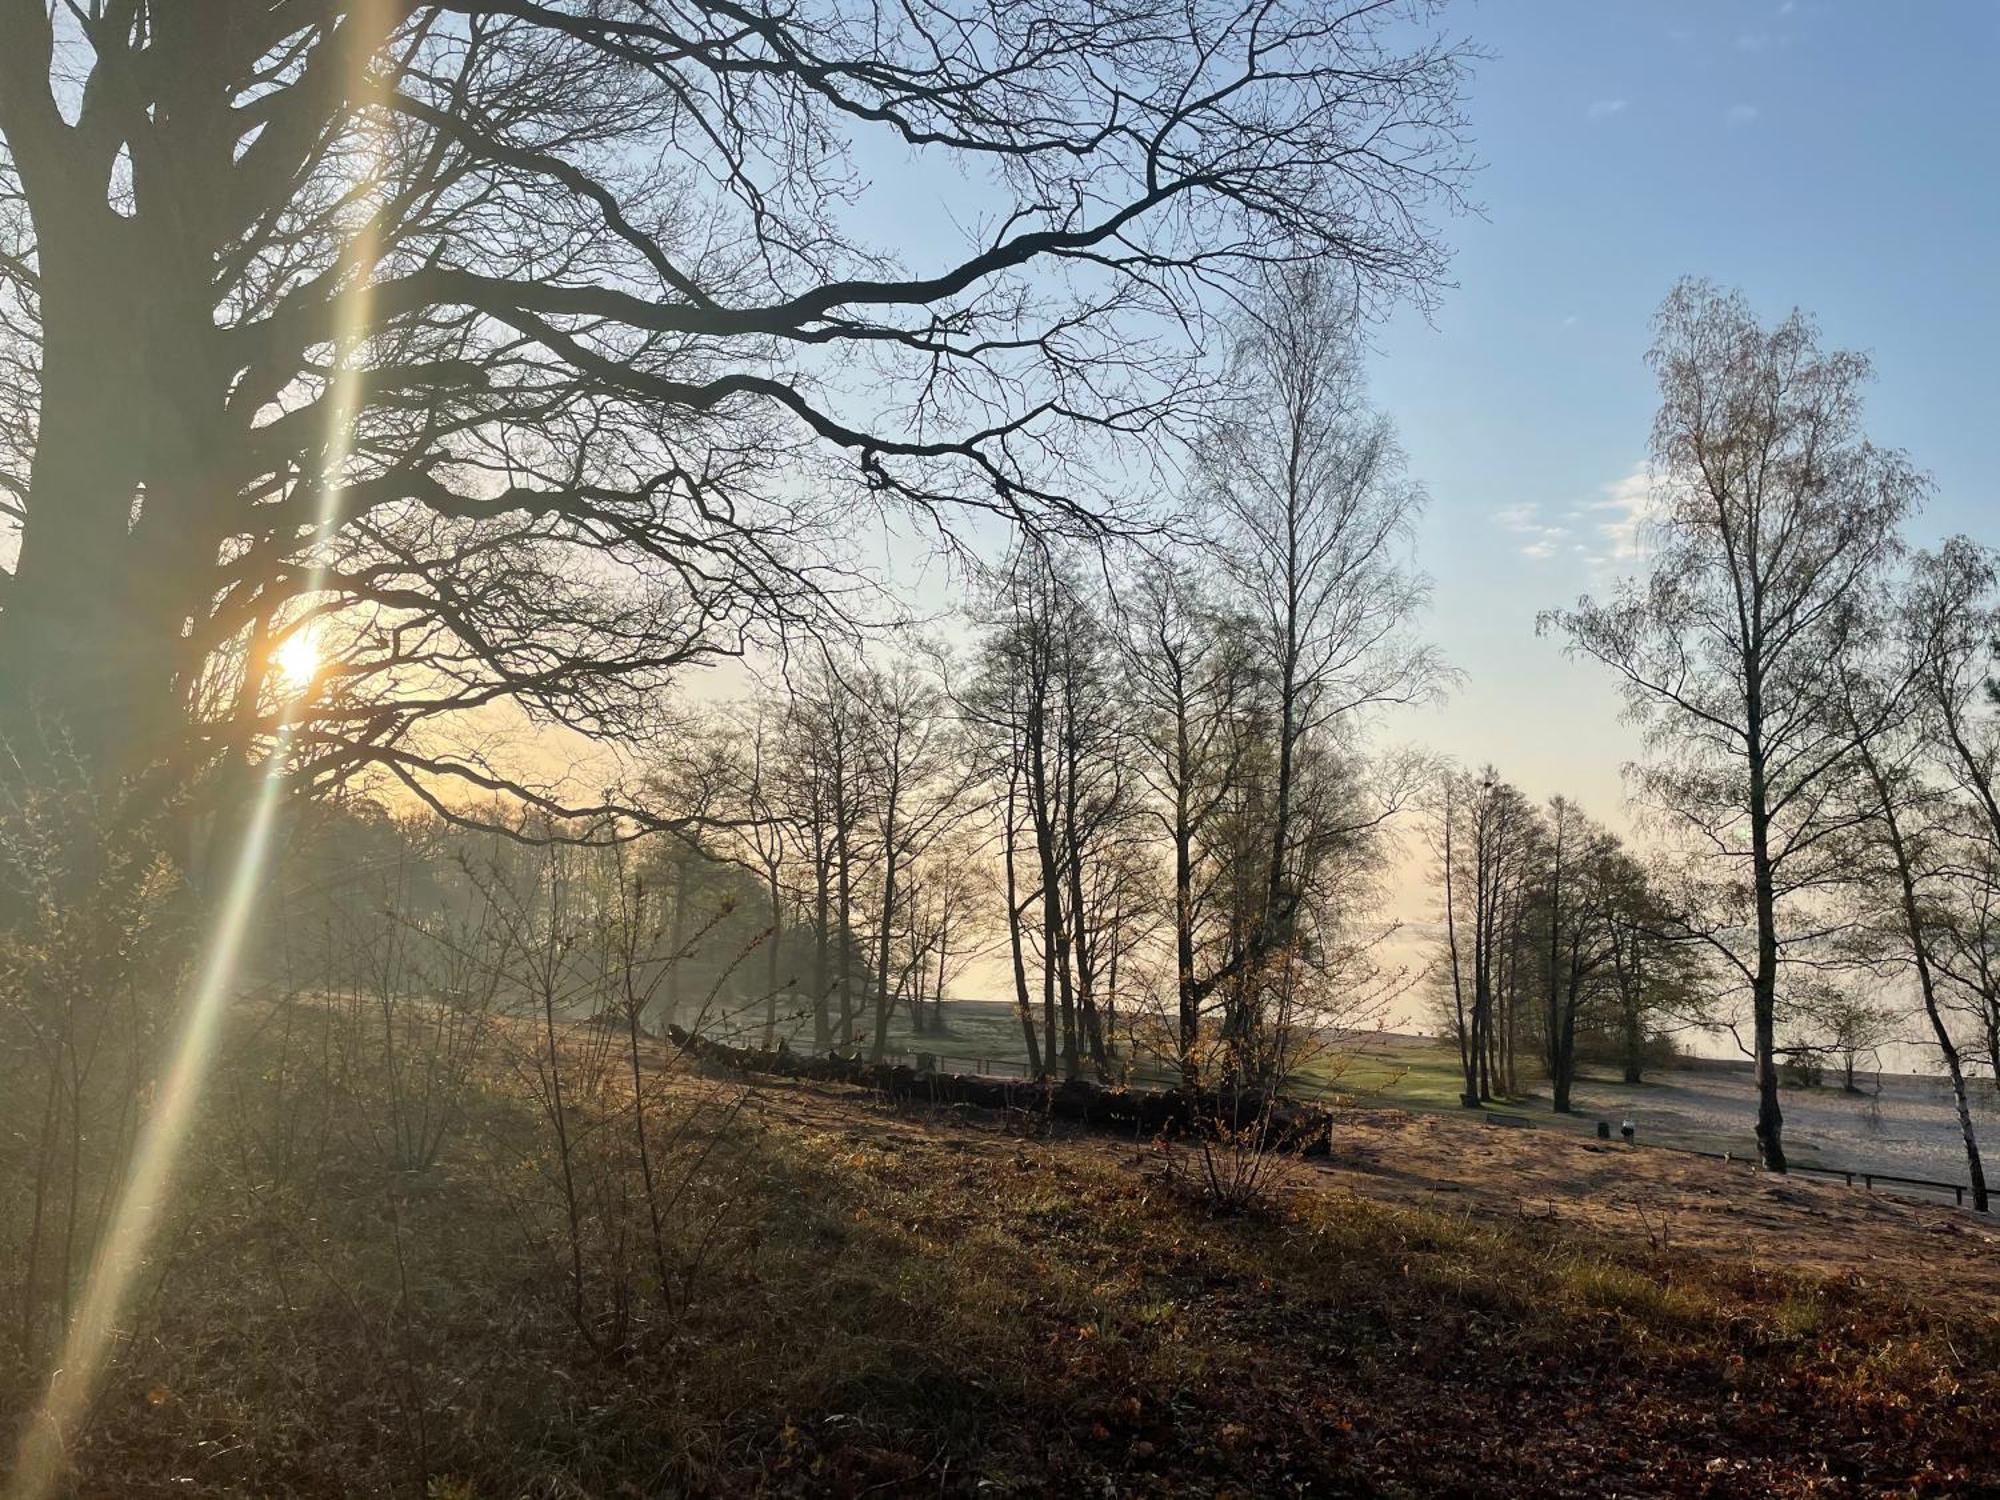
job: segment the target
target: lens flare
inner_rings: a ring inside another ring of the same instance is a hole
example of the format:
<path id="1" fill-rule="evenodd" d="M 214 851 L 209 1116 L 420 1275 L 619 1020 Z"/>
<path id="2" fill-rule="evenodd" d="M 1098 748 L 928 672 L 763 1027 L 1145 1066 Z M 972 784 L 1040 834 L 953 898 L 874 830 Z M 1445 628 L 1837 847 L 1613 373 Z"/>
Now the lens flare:
<path id="1" fill-rule="evenodd" d="M 130 1283 L 145 1257 L 214 1045 L 222 1012 L 235 979 L 241 948 L 259 893 L 283 783 L 288 726 L 281 734 L 250 806 L 238 858 L 185 1015 L 180 1038 L 135 1152 L 127 1181 L 92 1267 L 42 1407 L 24 1434 L 8 1494 L 14 1500 L 40 1500 L 55 1488 L 66 1467 L 68 1436 L 87 1411 L 96 1378 L 118 1330 L 117 1323 Z"/>
<path id="2" fill-rule="evenodd" d="M 282 641 L 272 661 L 287 695 L 279 726 L 247 807 L 239 847 L 155 1103 L 140 1132 L 126 1181 L 91 1266 L 44 1400 L 20 1439 L 6 1500 L 45 1500 L 65 1479 L 71 1436 L 88 1413 L 96 1383 L 116 1337 L 133 1278 L 146 1259 L 237 978 L 242 949 L 266 875 L 305 692 L 320 668 L 318 643 L 310 629 L 299 629 Z M 320 494 L 315 540 L 330 540 L 340 527 L 371 316 L 371 284 L 383 250 L 373 193 L 381 181 L 381 140 L 369 139 L 357 177 L 362 216 L 338 254 L 344 276 L 337 297 L 334 371 L 325 394 L 326 438 L 314 483 Z M 352 48 L 351 116 L 364 133 L 374 130 L 384 86 L 372 66 L 395 32 L 399 8 L 382 0 L 349 0 L 338 35 L 323 39 L 322 46 Z M 324 587 L 327 566 L 321 557 L 306 570 L 297 598 L 309 599 Z"/>

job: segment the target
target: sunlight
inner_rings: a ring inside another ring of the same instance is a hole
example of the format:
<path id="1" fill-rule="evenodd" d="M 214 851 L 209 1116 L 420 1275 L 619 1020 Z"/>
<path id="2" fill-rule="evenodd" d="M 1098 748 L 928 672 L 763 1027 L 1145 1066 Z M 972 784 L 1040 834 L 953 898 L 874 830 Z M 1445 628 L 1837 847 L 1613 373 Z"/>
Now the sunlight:
<path id="1" fill-rule="evenodd" d="M 41 1500 L 58 1489 L 68 1469 L 70 1436 L 89 1412 L 99 1376 L 117 1339 L 132 1283 L 145 1261 L 201 1096 L 227 1004 L 238 982 L 241 951 L 269 874 L 274 830 L 284 795 L 298 710 L 323 663 L 316 631 L 310 625 L 290 632 L 270 658 L 286 703 L 244 816 L 241 839 L 220 901 L 167 1072 L 136 1144 L 132 1164 L 87 1279 L 42 1403 L 21 1435 L 6 1500 Z M 336 350 L 327 393 L 327 439 L 313 484 L 318 493 L 317 538 L 330 538 L 341 524 L 343 495 L 353 448 L 361 351 L 368 341 L 372 276 L 381 252 L 380 230 L 370 206 L 349 236 L 343 257 L 349 274 L 337 302 Z M 394 30 L 396 10 L 378 0 L 362 0 L 350 29 L 383 40 Z M 353 54 L 357 74 L 352 87 L 358 119 L 380 85 L 366 73 L 377 46 L 364 43 Z M 310 597 L 324 582 L 327 563 L 318 555 L 305 570 L 300 597 Z M 379 155 L 371 149 L 358 180 L 378 184 Z"/>
<path id="2" fill-rule="evenodd" d="M 270 662 L 279 692 L 287 699 L 303 696 L 311 689 L 323 665 L 323 658 L 316 631 L 309 626 L 289 633 L 271 653 Z"/>
<path id="3" fill-rule="evenodd" d="M 134 1154 L 131 1170 L 65 1338 L 61 1357 L 40 1410 L 23 1435 L 8 1500 L 37 1500 L 55 1490 L 67 1463 L 67 1437 L 87 1412 L 98 1372 L 114 1339 L 131 1280 L 144 1262 L 184 1137 L 202 1091 L 202 1082 L 217 1036 L 221 1012 L 234 985 L 240 951 L 265 878 L 271 833 L 281 796 L 290 725 L 282 728 L 247 818 L 238 857 L 187 1011 L 181 1036 Z"/>

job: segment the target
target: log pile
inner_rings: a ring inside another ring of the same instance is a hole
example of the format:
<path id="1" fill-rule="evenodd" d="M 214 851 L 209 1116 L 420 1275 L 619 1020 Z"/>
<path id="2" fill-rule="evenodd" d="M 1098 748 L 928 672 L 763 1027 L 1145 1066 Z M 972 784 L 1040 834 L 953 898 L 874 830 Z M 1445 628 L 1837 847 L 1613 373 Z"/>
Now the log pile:
<path id="1" fill-rule="evenodd" d="M 735 1047 L 670 1026 L 667 1039 L 690 1060 L 726 1069 L 868 1088 L 896 1100 L 1046 1114 L 1093 1128 L 1127 1132 L 1143 1139 L 1261 1131 L 1261 1148 L 1323 1157 L 1331 1149 L 1332 1115 L 1327 1108 L 1260 1094 L 1178 1089 L 1136 1089 L 1105 1085 L 1090 1080 L 1032 1081 L 921 1071 L 904 1064 L 868 1062 L 855 1057 Z"/>

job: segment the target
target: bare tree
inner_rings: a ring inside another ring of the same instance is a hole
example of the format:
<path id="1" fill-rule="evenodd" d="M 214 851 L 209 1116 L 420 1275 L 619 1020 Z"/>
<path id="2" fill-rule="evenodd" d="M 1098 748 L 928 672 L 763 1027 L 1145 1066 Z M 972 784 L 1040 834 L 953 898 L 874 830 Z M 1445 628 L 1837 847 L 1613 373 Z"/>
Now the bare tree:
<path id="1" fill-rule="evenodd" d="M 265 742 L 274 724 L 270 654 L 302 631 L 322 637 L 300 775 L 319 788 L 372 768 L 453 813 L 467 791 L 563 801 L 525 772 L 469 754 L 438 722 L 496 706 L 594 734 L 644 734 L 661 685 L 684 667 L 825 617 L 854 508 L 891 505 L 950 527 L 970 511 L 1058 526 L 1101 520 L 1070 482 L 1097 443 L 1143 442 L 1192 395 L 1199 340 L 1158 339 L 1162 328 L 1202 329 L 1211 299 L 1268 263 L 1331 257 L 1367 293 L 1426 295 L 1443 260 L 1426 212 L 1451 198 L 1464 166 L 1458 102 L 1467 51 L 1376 5 L 1346 11 L 1238 0 L 1108 11 L 1071 2 L 880 11 L 832 0 L 750 16 L 729 4 L 335 0 L 69 7 L 5 0 L 0 28 L 0 326 L 8 340 L 0 513 L 18 535 L 0 622 L 0 731 L 26 763 L 57 734 L 94 766 L 195 768 Z M 922 266 L 862 235 L 874 202 L 854 154 L 878 143 L 991 183 L 989 233 Z"/>
<path id="2" fill-rule="evenodd" d="M 1920 570 L 1917 592 L 1901 613 L 1905 630 L 1891 635 L 1876 615 L 1858 615 L 1843 641 L 1844 651 L 1824 668 L 1837 685 L 1839 721 L 1848 736 L 1860 823 L 1849 877 L 1864 901 L 1884 905 L 1892 916 L 1871 923 L 1875 931 L 1895 933 L 1898 956 L 1915 976 L 1918 997 L 1951 1085 L 1967 1158 L 1974 1208 L 1986 1211 L 1988 1192 L 1967 1092 L 1964 1062 L 1944 1007 L 1926 891 L 1940 873 L 1939 834 L 1934 825 L 1941 801 L 1938 788 L 1926 775 L 1919 683 L 1939 672 L 1929 659 L 1941 649 L 1940 638 L 1954 618 L 1923 585 L 1931 580 Z"/>
<path id="3" fill-rule="evenodd" d="M 1239 333 L 1236 387 L 1200 441 L 1194 494 L 1221 514 L 1221 542 L 1247 621 L 1249 662 L 1259 684 L 1233 725 L 1254 749 L 1240 758 L 1216 819 L 1225 912 L 1221 950 L 1191 986 L 1195 1012 L 1216 996 L 1243 1023 L 1255 1019 L 1266 964 L 1298 957 L 1302 914 L 1327 933 L 1343 883 L 1369 869 L 1387 821 L 1423 780 L 1416 760 L 1391 756 L 1365 765 L 1359 740 L 1383 709 L 1433 696 L 1447 675 L 1435 651 L 1414 638 L 1411 626 L 1429 591 L 1407 556 L 1410 527 L 1422 503 L 1388 422 L 1367 407 L 1351 290 L 1322 266 L 1273 270 Z M 1232 1050 L 1250 1040 L 1238 1024 Z"/>
<path id="4" fill-rule="evenodd" d="M 1238 722 L 1258 686 L 1243 624 L 1225 614 L 1217 603 L 1218 581 L 1190 562 L 1146 558 L 1118 602 L 1122 653 L 1136 724 L 1136 761 L 1152 793 L 1148 807 L 1167 843 L 1172 866 L 1176 1064 L 1186 1087 L 1199 1084 L 1202 1013 L 1197 951 L 1212 916 L 1216 887 L 1214 865 L 1207 858 L 1213 825 L 1241 771 L 1246 745 Z"/>
<path id="5" fill-rule="evenodd" d="M 1954 831 L 1951 875 L 1932 900 L 1926 913 L 1936 940 L 1932 959 L 1942 980 L 1961 997 L 1972 1014 L 1986 1063 L 2000 1089 L 2000 799 L 1996 799 L 1996 775 L 2000 773 L 2000 717 L 1992 674 L 2000 627 L 1994 553 L 1960 536 L 1915 559 L 1903 606 L 1905 634 L 1921 644 L 1915 688 L 1927 757 L 1953 802 L 1940 819 Z"/>
<path id="6" fill-rule="evenodd" d="M 792 809 L 784 802 L 787 787 L 781 753 L 781 716 L 772 705 L 760 700 L 749 710 L 743 732 L 736 796 L 743 810 L 740 836 L 748 860 L 763 884 L 768 904 L 769 929 L 764 941 L 765 969 L 765 1008 L 762 1045 L 768 1051 L 776 1045 L 781 992 L 796 993 L 796 983 L 786 984 L 783 978 L 783 954 L 788 900 L 785 878 L 792 853 Z"/>
<path id="7" fill-rule="evenodd" d="M 961 827 L 934 843 L 918 860 L 910 878 L 912 916 L 910 933 L 913 962 L 912 1029 L 920 1033 L 943 1034 L 948 1026 L 944 1004 L 952 988 L 981 953 L 988 920 L 989 884 L 982 876 L 976 844 Z"/>
<path id="8" fill-rule="evenodd" d="M 1601 994 L 1617 951 L 1615 914 L 1622 892 L 1621 851 L 1614 837 L 1593 823 L 1567 797 L 1552 797 L 1542 824 L 1541 852 L 1547 863 L 1540 877 L 1539 900 L 1547 931 L 1544 1044 L 1554 1112 L 1569 1113 L 1575 1080 L 1577 1032 L 1588 1005 Z"/>
<path id="9" fill-rule="evenodd" d="M 1643 1083 L 1653 1039 L 1707 1024 L 1706 945 L 1688 938 L 1650 869 L 1622 850 L 1615 857 L 1606 888 L 1608 936 L 1616 1001 L 1616 1039 L 1625 1083 Z"/>
<path id="10" fill-rule="evenodd" d="M 1861 391 L 1870 370 L 1863 355 L 1823 349 L 1813 322 L 1797 312 L 1767 329 L 1740 296 L 1691 280 L 1676 286 L 1657 314 L 1651 360 L 1662 399 L 1653 429 L 1654 545 L 1649 579 L 1542 619 L 1568 636 L 1573 649 L 1617 673 L 1631 714 L 1647 727 L 1656 757 L 1638 774 L 1643 794 L 1718 872 L 1714 885 L 1747 910 L 1749 931 L 1740 942 L 1733 919 L 1711 936 L 1751 993 L 1760 1155 L 1771 1170 L 1785 1168 L 1775 1048 L 1779 967 L 1804 921 L 1798 910 L 1831 880 L 1831 796 L 1846 751 L 1825 666 L 1835 652 L 1845 604 L 1874 579 L 1899 549 L 1898 528 L 1922 497 L 1924 482 L 1900 454 L 1878 449 L 1861 432 Z"/>
<path id="11" fill-rule="evenodd" d="M 934 673 L 919 659 L 904 655 L 866 678 L 862 693 L 868 736 L 867 769 L 879 857 L 881 891 L 873 983 L 874 1005 L 872 1055 L 879 1061 L 886 1053 L 893 1002 L 890 977 L 892 943 L 900 920 L 899 885 L 908 869 L 964 815 L 965 759 L 956 745 L 955 726 L 945 713 L 946 700 Z"/>
<path id="12" fill-rule="evenodd" d="M 1065 1076 L 1077 1076 L 1081 1053 L 1071 929 L 1065 919 L 1066 885 L 1062 841 L 1067 762 L 1063 752 L 1062 634 L 1084 603 L 1059 562 L 1035 547 L 1019 549 L 996 584 L 970 716 L 991 736 L 1003 736 L 1008 755 L 1009 830 L 1004 856 L 1014 859 L 1013 831 L 1024 835 L 1032 848 L 1036 889 L 1023 894 L 1010 866 L 1015 932 L 1020 933 L 1030 899 L 1039 913 L 1042 1010 L 1041 1059 L 1048 1070 L 1061 1058 Z M 1025 955 L 1017 955 L 1017 984 L 1025 975 Z"/>
<path id="13" fill-rule="evenodd" d="M 1991 861 L 1990 852 L 1973 839 L 1960 844 L 1971 855 L 1932 900 L 1927 913 L 1934 941 L 1933 960 L 1940 977 L 1961 997 L 1978 1041 L 1967 1049 L 1968 1061 L 1984 1060 L 1995 1092 L 2000 1092 L 2000 870 Z"/>
<path id="14" fill-rule="evenodd" d="M 856 993 L 855 898 L 864 870 L 862 831 L 867 812 L 868 735 L 859 688 L 860 664 L 824 654 L 803 671 L 787 678 L 786 736 L 790 777 L 804 822 L 803 840 L 809 849 L 813 873 L 814 980 L 813 991 L 815 1046 L 852 1046 L 858 1009 Z"/>
<path id="15" fill-rule="evenodd" d="M 1509 965 L 1523 908 L 1522 892 L 1539 851 L 1537 813 L 1524 796 L 1488 766 L 1477 777 L 1451 770 L 1440 777 L 1433 800 L 1431 838 L 1438 864 L 1445 931 L 1443 959 L 1451 1002 L 1446 1024 L 1458 1042 L 1463 1079 L 1462 1102 L 1468 1109 L 1495 1095 L 1511 1092 L 1502 1031 L 1495 1018 L 1503 1007 L 1511 1011 L 1519 969 Z"/>
<path id="16" fill-rule="evenodd" d="M 1869 998 L 1858 989 L 1852 975 L 1827 974 L 1805 984 L 1792 999 L 1792 1010 L 1811 1025 L 1815 1034 L 1811 1049 L 1835 1059 L 1840 1067 L 1842 1090 L 1850 1094 L 1861 1094 L 1856 1078 L 1864 1058 L 1877 1056 L 1881 1047 L 1896 1038 L 1898 1010 Z M 1861 982 L 1872 983 L 1877 975 L 1866 971 Z"/>
<path id="17" fill-rule="evenodd" d="M 1292 808 L 1301 750 L 1310 739 L 1350 737 L 1380 707 L 1419 701 L 1435 693 L 1444 671 L 1434 650 L 1410 638 L 1411 623 L 1428 596 L 1428 581 L 1410 567 L 1405 549 L 1424 494 L 1404 474 L 1404 459 L 1387 419 L 1367 408 L 1354 304 L 1346 284 L 1317 266 L 1275 272 L 1245 331 L 1239 353 L 1246 385 L 1239 407 L 1215 427 L 1202 456 L 1204 482 L 1227 513 L 1229 555 L 1261 638 L 1259 654 L 1273 697 L 1275 767 L 1264 909 L 1258 920 L 1265 941 L 1278 941 L 1296 898 L 1287 877 L 1298 854 Z"/>

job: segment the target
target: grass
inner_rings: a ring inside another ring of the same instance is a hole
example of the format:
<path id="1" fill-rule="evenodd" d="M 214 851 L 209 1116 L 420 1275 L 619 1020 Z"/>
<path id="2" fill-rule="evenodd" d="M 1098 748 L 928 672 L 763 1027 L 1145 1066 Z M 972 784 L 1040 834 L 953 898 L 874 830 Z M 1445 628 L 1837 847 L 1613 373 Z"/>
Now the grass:
<path id="1" fill-rule="evenodd" d="M 1454 1053 L 1447 1045 L 1384 1033 L 1362 1037 L 1302 1066 L 1298 1081 L 1303 1091 L 1326 1089 L 1360 1097 L 1381 1098 L 1405 1106 L 1457 1107 L 1463 1087 Z M 890 1050 L 909 1057 L 923 1051 L 938 1054 L 948 1065 L 970 1069 L 983 1062 L 999 1072 L 1023 1072 L 1028 1058 L 1017 1016 L 1011 1005 L 993 1001 L 952 1001 L 946 1007 L 947 1029 L 940 1033 L 915 1033 L 906 1009 L 893 1013 L 889 1029 Z M 1169 1069 L 1155 1059 L 1140 1063 L 1139 1073 L 1145 1081 L 1170 1082 Z M 794 1023 L 789 1040 L 793 1046 L 810 1045 L 810 1024 Z M 865 1049 L 872 1033 L 860 1040 Z"/>
<path id="2" fill-rule="evenodd" d="M 1360 1104 L 1383 1104 L 1407 1110 L 1459 1114 L 1464 1086 L 1456 1052 L 1450 1041 L 1383 1033 L 1353 1036 L 1301 1065 L 1293 1085 L 1299 1093 L 1328 1092 Z M 1740 1128 L 1722 1133 L 1661 1120 L 1655 1082 L 1628 1085 L 1614 1070 L 1584 1066 L 1578 1079 L 1598 1106 L 1559 1116 L 1550 1109 L 1546 1083 L 1533 1074 L 1533 1060 L 1523 1060 L 1530 1071 L 1528 1096 L 1484 1104 L 1483 1111 L 1527 1120 L 1538 1126 L 1589 1136 L 1603 1117 L 1615 1127 L 1623 1114 L 1637 1113 L 1645 1142 L 1752 1158 L 1756 1150 L 1747 1073 Z M 947 1068 L 1026 1074 L 1026 1056 L 1018 1020 L 1010 1004 L 992 1001 L 954 1001 L 947 1004 L 948 1031 L 924 1036 L 911 1031 L 907 1011 L 897 1011 L 890 1022 L 890 1048 L 909 1058 L 922 1051 L 940 1054 Z M 1807 1134 L 1794 1129 L 1788 1147 L 1802 1165 L 1820 1160 L 1823 1148 Z M 1139 1081 L 1166 1084 L 1174 1080 L 1157 1062 L 1139 1068 Z M 795 1026 L 792 1045 L 810 1045 L 810 1025 Z M 1833 1155 L 1839 1165 L 1854 1165 L 1854 1150 L 1835 1148 Z"/>
<path id="3" fill-rule="evenodd" d="M 517 1089 L 495 1070 L 438 1168 L 418 1174 L 385 1171 L 343 1098 L 330 1098 L 310 1193 L 260 1167 L 236 1125 L 262 1119 L 271 1072 L 252 1048 L 235 1056 L 202 1129 L 197 1169 L 81 1453 L 80 1494 L 425 1495 L 435 1500 L 524 1495 L 1215 1495 L 1972 1494 L 1990 1462 L 2000 1401 L 2000 1336 L 1990 1311 L 1910 1306 L 1870 1289 L 1662 1254 L 1535 1221 L 1395 1207 L 1295 1179 L 1253 1213 L 1217 1220 L 1161 1148 L 1099 1138 L 1042 1138 L 1023 1121 L 895 1114 L 860 1094 L 775 1088 L 719 1128 L 676 1233 L 723 1216 L 722 1247 L 684 1306 L 643 1284 L 632 1335 L 612 1353 L 591 1350 L 569 1320 L 549 1227 L 551 1179 Z M 17 1413 L 34 1384 L 17 1369 L 0 1394 Z M 675 1092 L 696 1099 L 715 1085 L 685 1078 Z"/>

